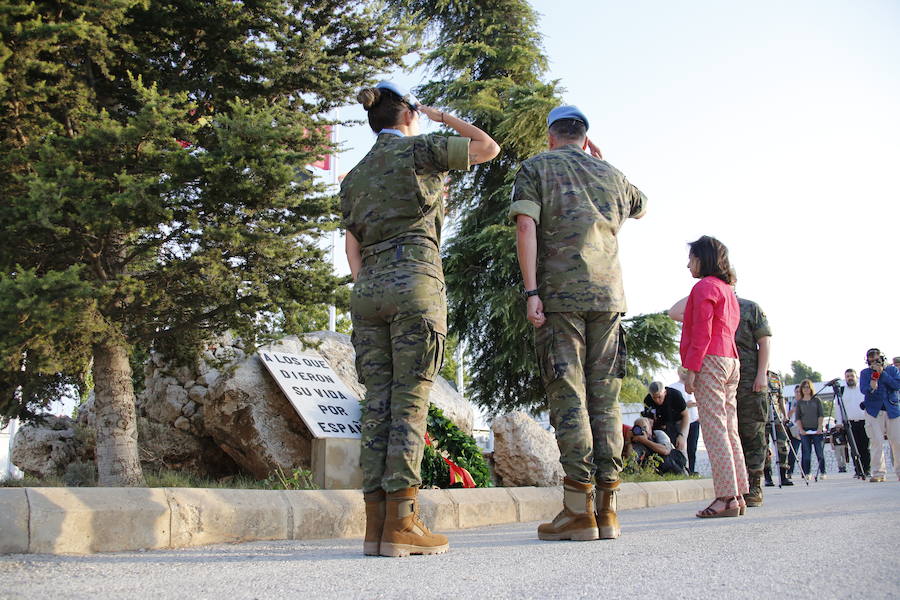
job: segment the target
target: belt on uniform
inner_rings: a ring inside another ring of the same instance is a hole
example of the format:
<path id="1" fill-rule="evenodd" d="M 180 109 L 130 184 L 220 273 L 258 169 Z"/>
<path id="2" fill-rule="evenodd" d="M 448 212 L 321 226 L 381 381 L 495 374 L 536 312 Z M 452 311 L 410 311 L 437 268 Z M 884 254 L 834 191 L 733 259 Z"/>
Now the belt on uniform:
<path id="1" fill-rule="evenodd" d="M 428 246 L 436 250 L 438 249 L 432 240 L 423 236 L 405 236 L 407 237 L 394 238 L 381 242 L 367 246 L 361 250 L 361 259 L 364 260 L 372 256 L 398 248 L 404 245 L 413 245 Z"/>

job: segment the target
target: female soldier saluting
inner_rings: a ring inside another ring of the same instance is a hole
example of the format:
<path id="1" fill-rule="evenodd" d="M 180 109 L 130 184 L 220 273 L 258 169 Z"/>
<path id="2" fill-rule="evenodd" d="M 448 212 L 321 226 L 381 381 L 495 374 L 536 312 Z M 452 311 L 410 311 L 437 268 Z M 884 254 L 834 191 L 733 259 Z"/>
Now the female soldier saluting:
<path id="1" fill-rule="evenodd" d="M 419 104 L 414 97 L 391 82 L 381 82 L 373 88 L 365 88 L 357 95 L 378 138 L 369 153 L 346 175 L 341 187 L 341 205 L 346 237 L 346 253 L 355 285 L 350 300 L 357 371 L 367 390 L 362 415 L 361 462 L 366 513 L 365 554 L 389 556 L 444 553 L 448 547 L 446 536 L 431 533 L 418 516 L 416 503 L 431 385 L 443 362 L 444 340 L 447 331 L 445 290 L 439 248 L 443 216 L 442 195 L 447 170 L 467 170 L 470 165 L 488 161 L 497 155 L 500 147 L 481 129 L 436 109 Z M 418 112 L 457 131 L 461 137 L 433 134 L 419 135 Z"/>

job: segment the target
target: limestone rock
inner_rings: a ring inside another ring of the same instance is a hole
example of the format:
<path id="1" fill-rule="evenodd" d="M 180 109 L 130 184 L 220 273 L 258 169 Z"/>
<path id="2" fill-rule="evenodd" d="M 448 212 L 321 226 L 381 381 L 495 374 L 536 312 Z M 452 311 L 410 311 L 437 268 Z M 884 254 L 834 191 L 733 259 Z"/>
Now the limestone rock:
<path id="1" fill-rule="evenodd" d="M 267 477 L 277 466 L 285 470 L 310 466 L 312 435 L 255 353 L 236 363 L 213 383 L 203 404 L 203 420 L 206 432 L 243 468 L 259 478 Z M 295 354 L 317 353 L 327 360 L 342 382 L 359 398 L 364 398 L 366 388 L 358 381 L 355 365 L 355 354 L 348 335 L 331 332 L 315 332 L 301 337 L 289 336 L 260 349 Z M 438 377 L 429 400 L 444 411 L 445 416 L 470 435 L 474 421 L 474 409 L 445 381 Z M 202 385 L 205 376 L 197 380 Z"/>
<path id="2" fill-rule="evenodd" d="M 15 433 L 11 455 L 11 462 L 30 476 L 43 477 L 61 475 L 69 464 L 78 457 L 78 453 L 75 426 L 75 421 L 68 417 L 58 417 L 44 414 L 45 423 L 25 424 Z"/>
<path id="3" fill-rule="evenodd" d="M 144 396 L 144 401 L 142 404 L 146 416 L 160 423 L 171 424 L 182 415 L 182 409 L 184 405 L 188 400 L 188 393 L 184 388 L 176 384 L 169 384 L 165 389 L 165 393 L 162 395 L 150 393 Z"/>
<path id="4" fill-rule="evenodd" d="M 493 457 L 495 474 L 501 478 L 504 486 L 559 486 L 564 474 L 559 461 L 560 456 L 554 435 L 544 429 L 533 419 L 523 412 L 517 411 L 495 418 L 492 425 L 494 436 L 494 448 Z"/>
<path id="5" fill-rule="evenodd" d="M 286 471 L 299 467 L 310 468 L 312 436 L 287 399 L 267 372 L 261 361 L 254 355 L 237 364 L 229 374 L 219 377 L 210 389 L 203 411 L 205 430 L 236 463 L 259 479 L 266 478 L 277 466 Z M 295 338 L 275 348 L 285 352 L 298 353 L 302 345 Z"/>
<path id="6" fill-rule="evenodd" d="M 180 416 L 175 420 L 174 425 L 175 428 L 184 431 L 190 431 L 190 423 L 189 419 L 183 416 Z"/>
<path id="7" fill-rule="evenodd" d="M 207 396 L 208 392 L 208 388 L 202 385 L 193 385 L 188 391 L 188 396 L 190 400 L 198 404 L 202 404 Z"/>
<path id="8" fill-rule="evenodd" d="M 455 424 L 468 435 L 472 435 L 475 415 L 472 405 L 461 396 L 452 385 L 439 375 L 435 380 L 429 399 L 430 403 L 441 409 L 445 417 Z"/>
<path id="9" fill-rule="evenodd" d="M 329 363 L 341 379 L 361 400 L 365 396 L 365 387 L 358 380 L 355 365 L 355 353 L 348 335 L 334 332 L 315 332 L 301 336 L 310 345 L 315 344 L 319 346 L 315 350 L 330 362 Z M 474 408 L 443 378 L 439 376 L 435 380 L 429 400 L 433 404 L 442 410 L 445 416 L 467 434 L 471 436 L 474 423 Z"/>
<path id="10" fill-rule="evenodd" d="M 240 473 L 240 469 L 229 456 L 220 449 L 208 438 L 202 438 L 176 428 L 171 425 L 157 423 L 141 416 L 138 420 L 138 439 L 141 464 L 146 469 L 157 470 L 162 468 L 179 471 L 188 471 L 197 475 L 215 479 Z"/>
<path id="11" fill-rule="evenodd" d="M 201 386 L 209 387 L 219 378 L 220 374 L 219 370 L 213 369 L 209 369 L 199 377 L 196 383 Z"/>

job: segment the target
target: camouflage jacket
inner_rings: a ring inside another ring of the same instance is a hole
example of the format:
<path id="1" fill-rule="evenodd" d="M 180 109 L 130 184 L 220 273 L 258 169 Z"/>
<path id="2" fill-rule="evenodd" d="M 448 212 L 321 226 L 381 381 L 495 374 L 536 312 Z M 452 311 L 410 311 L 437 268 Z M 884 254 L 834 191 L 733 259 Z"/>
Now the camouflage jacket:
<path id="1" fill-rule="evenodd" d="M 538 260 L 537 271 L 538 287 L 545 312 L 587 311 L 626 312 L 626 305 L 618 257 L 617 234 L 626 219 L 643 217 L 647 199 L 640 190 L 628 182 L 622 173 L 606 162 L 589 156 L 576 145 L 570 144 L 535 156 L 523 162 L 515 181 L 509 215 L 514 221 L 519 213 L 532 217 L 537 224 Z"/>
<path id="2" fill-rule="evenodd" d="M 758 365 L 758 340 L 772 334 L 765 314 L 758 304 L 752 301 L 739 297 L 738 301 L 740 309 L 740 319 L 738 327 L 735 333 L 735 341 L 738 351 L 740 366 L 740 380 L 742 384 L 747 382 L 751 385 L 756 376 Z"/>
<path id="3" fill-rule="evenodd" d="M 363 256 L 392 248 L 401 240 L 406 244 L 416 244 L 433 247 L 435 252 L 439 249 L 444 210 L 443 204 L 444 178 L 447 170 L 468 170 L 468 138 L 432 134 L 403 137 L 388 133 L 380 133 L 370 151 L 345 177 L 341 186 L 341 206 L 344 228 L 353 234 L 359 242 Z"/>

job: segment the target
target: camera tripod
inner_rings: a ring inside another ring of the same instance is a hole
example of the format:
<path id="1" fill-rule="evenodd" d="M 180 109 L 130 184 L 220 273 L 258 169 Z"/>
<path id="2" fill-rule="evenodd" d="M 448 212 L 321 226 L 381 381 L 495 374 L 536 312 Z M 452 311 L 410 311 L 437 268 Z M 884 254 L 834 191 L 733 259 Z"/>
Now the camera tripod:
<path id="1" fill-rule="evenodd" d="M 784 433 L 788 457 L 793 452 L 794 459 L 794 463 L 800 471 L 801 477 L 808 487 L 809 482 L 803 469 L 802 464 L 790 439 L 791 435 L 778 417 L 778 413 L 774 405 L 773 393 L 767 393 L 769 408 L 769 422 L 771 430 L 771 439 L 775 446 L 775 452 L 774 452 L 779 474 L 779 479 L 778 488 L 782 487 L 782 478 L 786 476 L 788 467 L 781 462 L 781 454 L 778 450 L 778 446 L 777 427 L 780 425 Z"/>
<path id="2" fill-rule="evenodd" d="M 834 412 L 834 404 L 838 407 L 839 413 L 844 430 L 847 436 L 851 457 L 855 472 L 854 477 L 860 479 L 865 480 L 865 473 L 862 461 L 845 407 L 842 396 L 843 388 L 837 378 L 825 384 L 831 386 L 834 392 L 835 397 L 835 401 L 832 407 L 832 417 Z"/>

